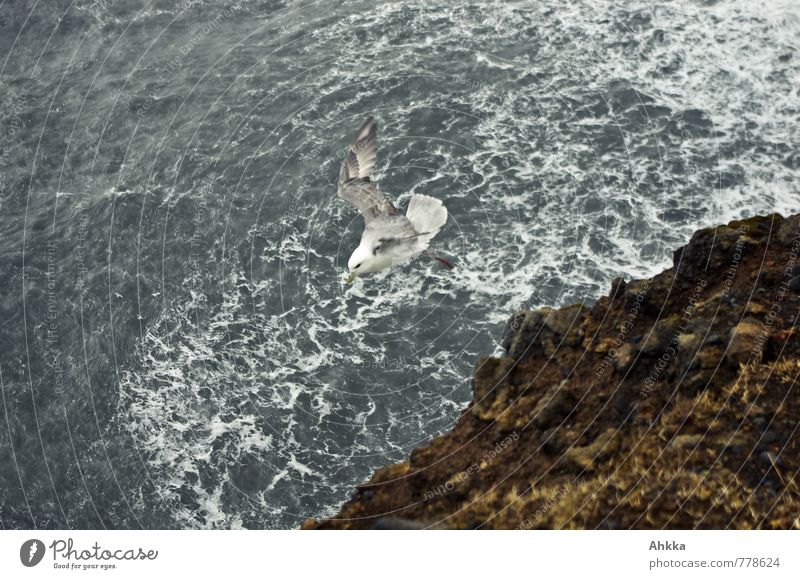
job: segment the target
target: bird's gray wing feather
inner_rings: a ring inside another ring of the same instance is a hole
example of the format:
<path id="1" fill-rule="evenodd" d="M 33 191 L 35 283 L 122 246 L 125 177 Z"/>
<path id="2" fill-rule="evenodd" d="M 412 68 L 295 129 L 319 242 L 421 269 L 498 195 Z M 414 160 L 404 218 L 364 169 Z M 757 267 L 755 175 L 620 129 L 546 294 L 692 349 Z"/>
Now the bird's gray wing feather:
<path id="1" fill-rule="evenodd" d="M 359 179 L 355 179 L 344 183 L 339 183 L 338 194 L 339 197 L 360 211 L 365 220 L 365 224 L 368 225 L 375 219 L 380 217 L 397 215 L 397 209 L 391 202 L 378 188 L 376 184 Z"/>
<path id="2" fill-rule="evenodd" d="M 377 123 L 371 115 L 357 132 L 352 142 L 348 147 L 340 169 L 338 188 L 338 196 L 361 212 L 367 225 L 376 217 L 397 215 L 397 210 L 391 202 L 378 188 L 376 184 L 371 181 L 371 176 L 377 156 Z"/>
<path id="3" fill-rule="evenodd" d="M 359 179 L 370 180 L 377 156 L 377 122 L 371 115 L 356 133 L 352 142 L 348 147 L 340 173 L 340 181 L 351 179 Z"/>

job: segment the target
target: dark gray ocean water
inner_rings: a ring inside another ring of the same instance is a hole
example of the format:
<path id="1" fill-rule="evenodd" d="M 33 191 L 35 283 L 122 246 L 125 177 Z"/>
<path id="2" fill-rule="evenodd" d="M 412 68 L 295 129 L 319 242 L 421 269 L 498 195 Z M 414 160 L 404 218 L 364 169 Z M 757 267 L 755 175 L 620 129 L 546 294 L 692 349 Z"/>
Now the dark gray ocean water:
<path id="1" fill-rule="evenodd" d="M 495 352 L 505 320 L 515 308 L 591 301 L 606 291 L 612 278 L 649 276 L 669 264 L 671 252 L 700 227 L 769 211 L 798 211 L 800 8 L 795 1 L 671 2 L 558 1 L 502 2 L 344 2 L 77 0 L 16 0 L 0 3 L 0 519 L 3 528 L 288 528 L 308 517 L 330 515 L 375 468 L 405 458 L 412 448 L 449 429 L 470 398 L 469 377 L 478 355 Z M 377 179 L 402 209 L 413 192 L 443 199 L 451 217 L 433 247 L 458 263 L 452 272 L 422 259 L 344 286 L 347 257 L 359 240 L 361 219 L 334 196 L 343 147 L 369 113 L 381 126 Z"/>

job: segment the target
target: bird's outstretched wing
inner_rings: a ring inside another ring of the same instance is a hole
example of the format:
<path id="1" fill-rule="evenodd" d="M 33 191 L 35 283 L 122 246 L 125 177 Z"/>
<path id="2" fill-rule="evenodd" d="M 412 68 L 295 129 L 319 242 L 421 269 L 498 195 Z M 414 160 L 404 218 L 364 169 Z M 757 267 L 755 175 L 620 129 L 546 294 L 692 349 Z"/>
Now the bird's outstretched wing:
<path id="1" fill-rule="evenodd" d="M 377 137 L 378 125 L 374 117 L 370 116 L 363 124 L 354 137 L 352 143 L 348 146 L 347 151 L 340 174 L 340 181 L 359 178 L 370 180 L 377 156 Z"/>
<path id="2" fill-rule="evenodd" d="M 367 226 L 374 219 L 393 215 L 397 215 L 397 210 L 393 204 L 388 200 L 375 184 L 370 182 L 359 179 L 354 179 L 347 182 L 339 184 L 338 193 L 339 197 L 360 211 Z"/>
<path id="3" fill-rule="evenodd" d="M 361 212 L 366 224 L 378 217 L 398 214 L 397 210 L 391 202 L 378 188 L 376 184 L 371 181 L 371 174 L 374 167 L 377 155 L 377 122 L 370 116 L 356 134 L 352 143 L 348 146 L 346 154 L 341 166 L 338 185 L 338 196 Z"/>

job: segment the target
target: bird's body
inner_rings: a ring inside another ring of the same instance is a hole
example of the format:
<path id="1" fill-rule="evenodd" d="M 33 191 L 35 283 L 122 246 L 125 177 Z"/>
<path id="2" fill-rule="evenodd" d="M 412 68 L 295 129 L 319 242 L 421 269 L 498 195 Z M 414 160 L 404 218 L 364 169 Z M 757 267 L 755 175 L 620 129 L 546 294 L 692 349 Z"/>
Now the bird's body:
<path id="1" fill-rule="evenodd" d="M 406 215 L 400 214 L 395 206 L 379 189 L 371 177 L 377 156 L 377 123 L 371 116 L 362 126 L 349 146 L 341 166 L 338 185 L 338 196 L 359 210 L 364 218 L 365 228 L 359 245 L 348 260 L 349 280 L 360 274 L 380 271 L 416 257 L 426 251 L 430 242 L 447 220 L 447 210 L 438 199 L 418 194 L 412 196 Z M 448 265 L 446 260 L 435 258 Z"/>

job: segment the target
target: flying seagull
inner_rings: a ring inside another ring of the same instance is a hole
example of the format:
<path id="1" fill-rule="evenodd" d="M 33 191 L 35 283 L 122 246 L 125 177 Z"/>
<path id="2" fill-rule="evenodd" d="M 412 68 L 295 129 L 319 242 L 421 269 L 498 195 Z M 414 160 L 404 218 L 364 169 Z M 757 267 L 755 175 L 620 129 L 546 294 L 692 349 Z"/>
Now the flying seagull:
<path id="1" fill-rule="evenodd" d="M 448 213 L 440 200 L 425 195 L 415 194 L 411 197 L 405 216 L 400 214 L 395 206 L 379 189 L 371 178 L 377 155 L 377 123 L 371 115 L 357 132 L 352 143 L 348 147 L 340 171 L 338 183 L 338 196 L 361 212 L 365 226 L 359 246 L 355 249 L 348 261 L 348 284 L 358 275 L 380 271 L 413 258 L 423 253 L 449 267 L 454 267 L 448 261 L 426 251 L 430 242 L 435 237 L 447 220 Z"/>

